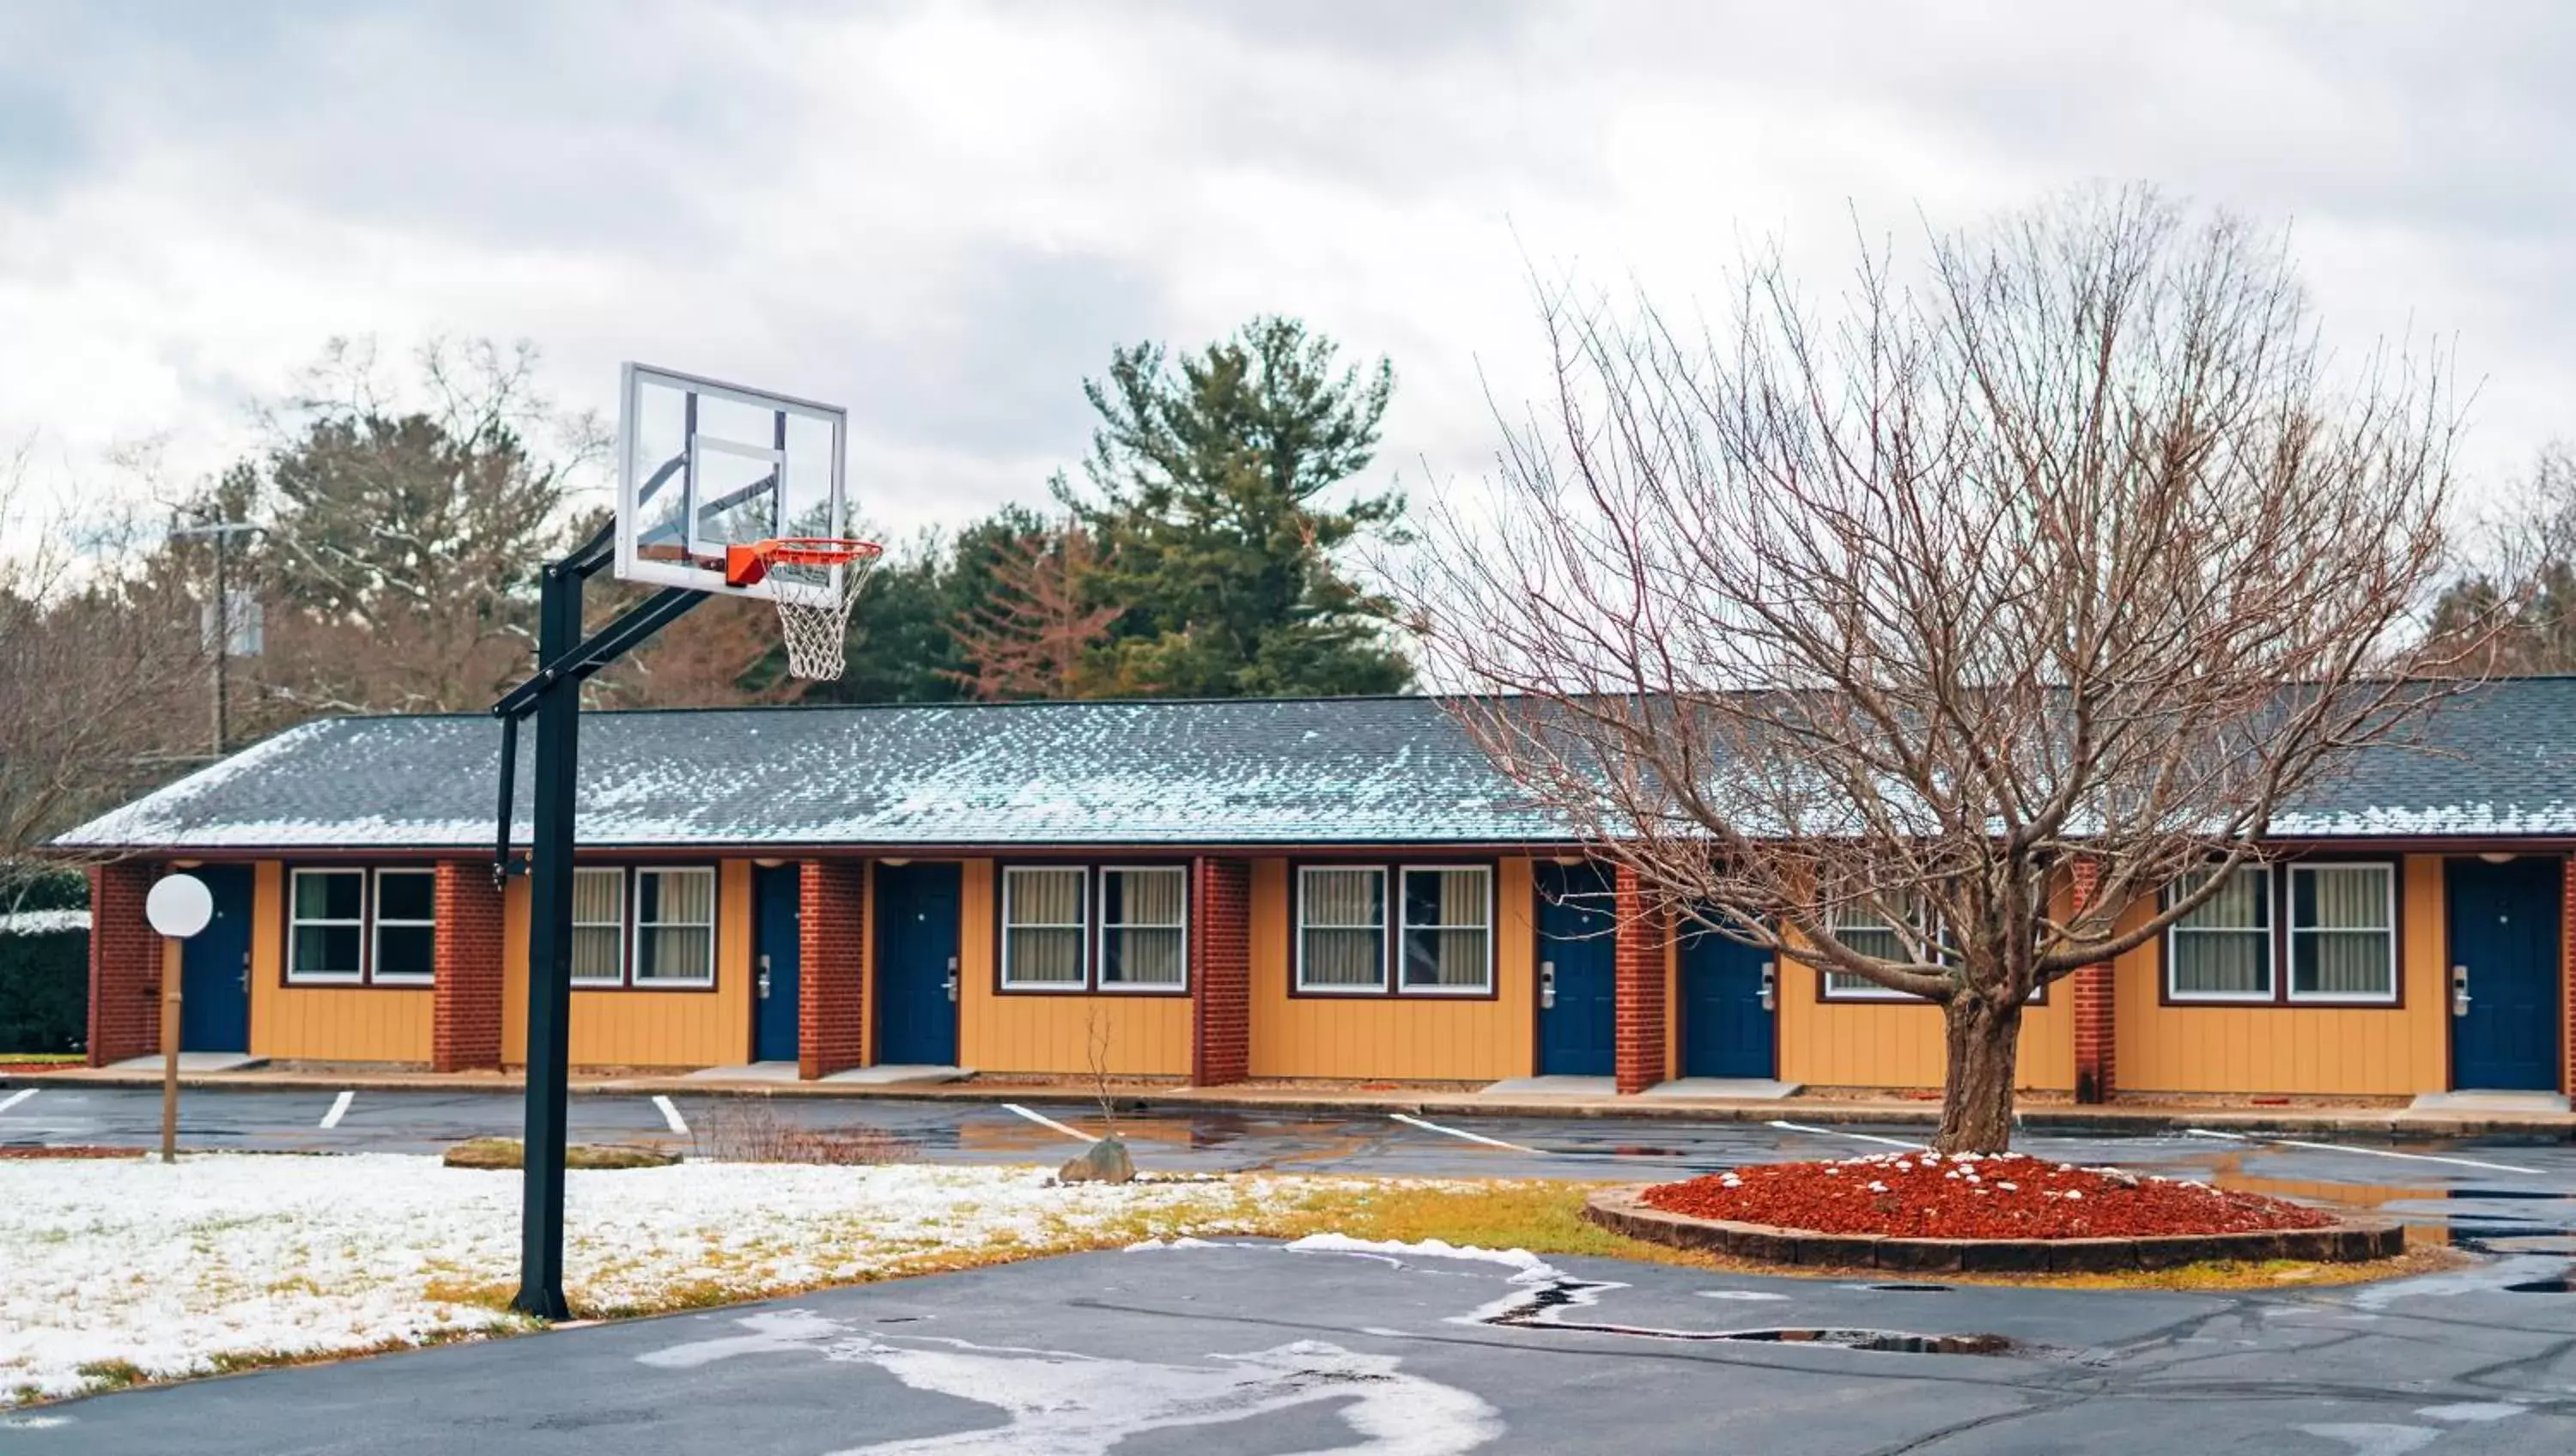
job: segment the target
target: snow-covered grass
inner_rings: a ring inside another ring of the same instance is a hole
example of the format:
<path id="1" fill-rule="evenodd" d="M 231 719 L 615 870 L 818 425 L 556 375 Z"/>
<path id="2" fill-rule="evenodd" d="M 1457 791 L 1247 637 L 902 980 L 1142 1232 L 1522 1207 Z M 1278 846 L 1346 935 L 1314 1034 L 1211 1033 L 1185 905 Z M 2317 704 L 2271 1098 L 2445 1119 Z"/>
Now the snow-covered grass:
<path id="1" fill-rule="evenodd" d="M 141 1160 L 0 1162 L 0 1405 L 123 1384 L 527 1328 L 505 1308 L 515 1286 L 520 1178 L 514 1173 L 446 1169 L 432 1157 L 201 1155 L 169 1168 Z M 569 1175 L 566 1296 L 580 1315 L 634 1314 L 1188 1233 L 1258 1233 L 1288 1214 L 1361 1204 L 1383 1185 L 1366 1180 L 1245 1177 L 1221 1180 L 1057 1187 L 1038 1169 L 689 1163 L 667 1168 Z"/>

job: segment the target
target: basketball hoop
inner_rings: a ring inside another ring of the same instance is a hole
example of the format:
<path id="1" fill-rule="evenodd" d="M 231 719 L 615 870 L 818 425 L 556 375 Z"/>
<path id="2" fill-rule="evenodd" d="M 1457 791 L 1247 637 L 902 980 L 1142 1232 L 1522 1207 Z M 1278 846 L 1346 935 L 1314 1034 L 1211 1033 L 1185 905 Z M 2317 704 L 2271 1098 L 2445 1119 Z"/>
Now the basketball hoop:
<path id="1" fill-rule="evenodd" d="M 847 618 L 859 593 L 883 551 L 879 544 L 850 538 L 791 537 L 726 547 L 725 578 L 727 585 L 743 589 L 768 581 L 770 597 L 778 609 L 791 675 L 811 680 L 836 680 L 844 671 Z"/>

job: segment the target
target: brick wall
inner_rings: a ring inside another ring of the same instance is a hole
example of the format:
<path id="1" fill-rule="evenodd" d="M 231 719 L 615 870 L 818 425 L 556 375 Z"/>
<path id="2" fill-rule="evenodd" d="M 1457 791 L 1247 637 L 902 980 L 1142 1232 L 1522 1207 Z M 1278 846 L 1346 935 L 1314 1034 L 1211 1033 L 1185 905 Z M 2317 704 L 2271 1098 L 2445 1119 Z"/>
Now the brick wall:
<path id="1" fill-rule="evenodd" d="M 90 1001 L 88 1011 L 87 1058 L 92 1067 L 159 1051 L 162 938 L 151 930 L 145 915 L 145 899 L 159 871 L 143 862 L 127 861 L 91 867 Z"/>
<path id="2" fill-rule="evenodd" d="M 861 1066 L 864 1058 L 865 1004 L 864 964 L 866 863 L 859 860 L 810 860 L 800 865 L 799 1077 L 810 1080 Z"/>
<path id="3" fill-rule="evenodd" d="M 503 898 L 488 861 L 448 860 L 437 863 L 435 886 L 435 979 L 433 997 L 432 1066 L 439 1072 L 500 1068 L 503 1009 Z"/>
<path id="4" fill-rule="evenodd" d="M 2075 1100 L 2080 1103 L 2104 1103 L 2110 1101 L 2117 1090 L 2114 964 L 2106 962 L 2084 966 L 2067 979 L 2072 989 L 2076 1063 Z M 2098 885 L 2099 866 L 2090 860 L 2079 860 L 2074 867 L 2072 892 L 2074 907 L 2080 911 L 2090 903 Z"/>
<path id="5" fill-rule="evenodd" d="M 1246 860 L 1201 857 L 1193 864 L 1190 962 L 1193 979 L 1194 1017 L 1192 1080 L 1195 1085 L 1211 1086 L 1243 1081 L 1248 1074 L 1250 998 L 1250 863 Z"/>
<path id="6" fill-rule="evenodd" d="M 1646 906 L 1634 870 L 1624 865 L 1616 870 L 1615 1019 L 1616 1092 L 1624 1095 L 1642 1092 L 1666 1079 L 1667 1017 L 1665 989 L 1667 918 L 1661 909 Z"/>

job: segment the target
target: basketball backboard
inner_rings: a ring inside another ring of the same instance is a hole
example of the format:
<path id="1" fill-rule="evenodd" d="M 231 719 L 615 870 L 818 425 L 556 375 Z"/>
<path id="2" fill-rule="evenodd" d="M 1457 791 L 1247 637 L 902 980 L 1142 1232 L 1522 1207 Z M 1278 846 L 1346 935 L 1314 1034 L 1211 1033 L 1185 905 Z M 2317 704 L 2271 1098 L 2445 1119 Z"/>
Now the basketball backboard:
<path id="1" fill-rule="evenodd" d="M 616 572 L 626 580 L 768 599 L 789 588 L 786 581 L 737 587 L 726 582 L 726 548 L 784 537 L 841 537 L 848 528 L 843 468 L 847 417 L 841 408 L 629 362 L 622 377 Z"/>

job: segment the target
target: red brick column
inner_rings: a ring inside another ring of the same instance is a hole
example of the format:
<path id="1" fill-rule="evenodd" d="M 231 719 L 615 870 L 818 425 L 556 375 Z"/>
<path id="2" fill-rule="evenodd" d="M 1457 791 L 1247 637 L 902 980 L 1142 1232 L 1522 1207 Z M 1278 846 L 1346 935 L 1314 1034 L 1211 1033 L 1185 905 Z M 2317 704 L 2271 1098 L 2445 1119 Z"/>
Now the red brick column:
<path id="1" fill-rule="evenodd" d="M 494 882 L 489 861 L 446 860 L 436 865 L 432 1068 L 439 1072 L 500 1068 L 502 1046 L 504 937 L 503 892 Z"/>
<path id="2" fill-rule="evenodd" d="M 800 868 L 799 1078 L 812 1080 L 863 1065 L 865 1021 L 866 863 L 859 860 L 808 860 Z"/>
<path id="3" fill-rule="evenodd" d="M 1616 1091 L 1623 1095 L 1641 1092 L 1666 1079 L 1667 1017 L 1665 990 L 1667 919 L 1662 909 L 1646 906 L 1635 871 L 1624 865 L 1616 870 L 1615 1015 L 1615 1055 Z"/>
<path id="4" fill-rule="evenodd" d="M 158 874 L 157 867 L 136 860 L 94 865 L 89 871 L 91 912 L 87 1064 L 97 1066 L 160 1051 L 162 938 L 151 930 L 145 915 L 145 899 Z"/>
<path id="5" fill-rule="evenodd" d="M 2079 1103 L 2109 1103 L 2117 1089 L 2114 964 L 2104 962 L 2083 966 L 2065 980 L 2071 986 L 2075 1029 L 2075 1100 Z M 2079 859 L 2074 866 L 2072 893 L 2074 908 L 2080 911 L 2090 904 L 2098 884 L 2099 865 L 2089 859 Z"/>
<path id="6" fill-rule="evenodd" d="M 1202 857 L 1193 862 L 1189 960 L 1193 984 L 1194 1024 L 1192 1079 L 1194 1085 L 1211 1086 L 1239 1082 L 1248 1076 L 1250 997 L 1250 864 L 1246 860 Z"/>
<path id="7" fill-rule="evenodd" d="M 2576 1097 L 2576 856 L 2570 856 L 2562 865 L 2561 948 L 2562 968 L 2561 1019 L 2562 1092 Z"/>

